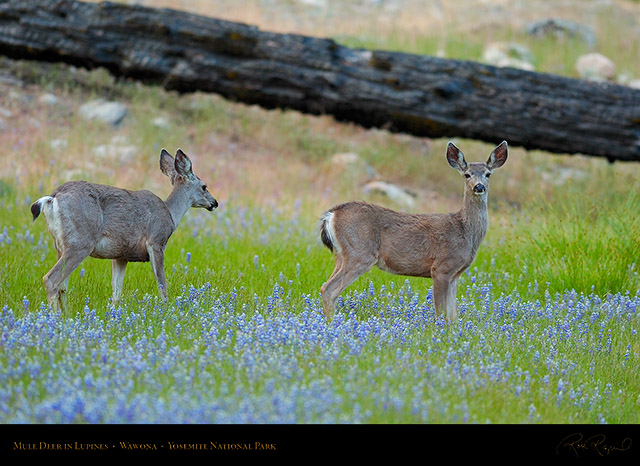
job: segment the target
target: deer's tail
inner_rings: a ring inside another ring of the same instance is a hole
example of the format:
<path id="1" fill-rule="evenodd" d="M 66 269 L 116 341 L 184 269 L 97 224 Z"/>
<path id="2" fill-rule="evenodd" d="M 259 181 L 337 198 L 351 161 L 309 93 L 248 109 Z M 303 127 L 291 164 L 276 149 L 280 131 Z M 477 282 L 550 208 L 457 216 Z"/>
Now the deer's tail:
<path id="1" fill-rule="evenodd" d="M 43 196 L 34 202 L 31 206 L 31 212 L 33 217 L 33 221 L 35 221 L 38 217 L 42 211 L 43 207 L 44 204 L 48 202 L 52 202 L 54 198 L 51 196 Z"/>
<path id="2" fill-rule="evenodd" d="M 335 242 L 332 232 L 332 225 L 334 213 L 332 211 L 328 211 L 323 214 L 320 220 L 320 233 L 321 239 L 323 243 L 329 250 L 333 251 Z"/>

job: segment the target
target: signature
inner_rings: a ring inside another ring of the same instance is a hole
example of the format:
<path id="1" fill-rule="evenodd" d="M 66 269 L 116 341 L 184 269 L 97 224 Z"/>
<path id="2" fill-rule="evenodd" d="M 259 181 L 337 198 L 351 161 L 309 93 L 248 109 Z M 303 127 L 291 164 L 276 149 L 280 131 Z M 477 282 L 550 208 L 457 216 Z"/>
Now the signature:
<path id="1" fill-rule="evenodd" d="M 619 442 L 609 442 L 604 434 L 597 434 L 586 437 L 581 433 L 573 433 L 564 438 L 556 447 L 556 454 L 560 454 L 563 451 L 568 451 L 576 455 L 576 457 L 580 457 L 580 453 L 590 452 L 602 456 L 607 456 L 613 453 L 627 451 L 631 448 L 632 443 L 632 439 L 628 437 Z"/>

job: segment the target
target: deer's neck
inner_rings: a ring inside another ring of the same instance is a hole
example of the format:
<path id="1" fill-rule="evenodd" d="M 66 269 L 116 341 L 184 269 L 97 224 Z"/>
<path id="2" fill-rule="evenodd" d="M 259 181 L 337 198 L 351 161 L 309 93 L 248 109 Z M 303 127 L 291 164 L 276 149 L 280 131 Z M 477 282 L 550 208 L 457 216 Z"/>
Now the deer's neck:
<path id="1" fill-rule="evenodd" d="M 464 227 L 470 238 L 473 249 L 476 251 L 487 232 L 489 225 L 487 195 L 479 196 L 465 193 L 464 196 L 463 206 L 459 213 Z"/>
<path id="2" fill-rule="evenodd" d="M 176 186 L 168 197 L 165 202 L 170 212 L 174 225 L 174 229 L 176 228 L 187 211 L 191 206 L 191 201 L 184 190 L 180 186 Z"/>

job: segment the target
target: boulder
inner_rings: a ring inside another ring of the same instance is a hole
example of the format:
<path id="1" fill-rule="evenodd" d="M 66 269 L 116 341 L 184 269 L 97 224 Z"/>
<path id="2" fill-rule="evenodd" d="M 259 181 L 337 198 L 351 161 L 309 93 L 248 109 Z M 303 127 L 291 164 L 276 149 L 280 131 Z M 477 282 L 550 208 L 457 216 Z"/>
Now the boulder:
<path id="1" fill-rule="evenodd" d="M 610 59 L 598 53 L 589 53 L 578 58 L 576 65 L 576 70 L 581 78 L 596 81 L 610 81 L 614 79 L 616 74 L 616 66 Z"/>
<path id="2" fill-rule="evenodd" d="M 50 93 L 44 93 L 39 96 L 38 101 L 43 104 L 47 105 L 52 106 L 58 103 L 58 99 L 54 94 Z"/>
<path id="3" fill-rule="evenodd" d="M 524 30 L 530 35 L 536 37 L 552 36 L 559 37 L 567 37 L 578 38 L 591 48 L 596 45 L 596 37 L 592 28 L 588 26 L 569 20 L 553 18 L 546 19 L 528 23 Z"/>
<path id="4" fill-rule="evenodd" d="M 68 142 L 66 139 L 60 138 L 55 138 L 57 139 L 52 139 L 50 142 L 50 147 L 55 150 L 63 150 L 67 148 L 68 146 Z"/>
<path id="5" fill-rule="evenodd" d="M 534 58 L 533 54 L 524 46 L 520 44 L 512 42 L 495 42 L 486 46 L 483 55 L 483 62 L 500 67 L 507 67 L 516 68 L 529 71 L 534 71 L 535 67 L 533 64 Z"/>
<path id="6" fill-rule="evenodd" d="M 93 152 L 98 158 L 103 158 L 115 159 L 122 163 L 126 163 L 131 162 L 139 151 L 137 147 L 132 145 L 112 144 L 102 144 L 104 145 L 99 145 L 93 148 Z"/>
<path id="7" fill-rule="evenodd" d="M 163 129 L 168 129 L 171 125 L 169 118 L 168 118 L 164 116 L 159 116 L 152 119 L 152 123 L 155 127 Z"/>
<path id="8" fill-rule="evenodd" d="M 88 102 L 80 106 L 79 113 L 83 118 L 90 120 L 98 120 L 109 124 L 115 126 L 119 125 L 128 112 L 126 106 L 122 103 L 110 101 L 106 101 L 102 99 L 97 99 Z"/>
<path id="9" fill-rule="evenodd" d="M 405 189 L 385 181 L 371 181 L 364 186 L 365 193 L 378 193 L 388 197 L 393 201 L 402 206 L 408 208 L 415 206 L 415 194 Z"/>
<path id="10" fill-rule="evenodd" d="M 635 79 L 628 82 L 627 85 L 628 86 L 635 89 L 640 89 L 640 79 Z"/>
<path id="11" fill-rule="evenodd" d="M 363 178 L 368 180 L 376 177 L 377 175 L 372 167 L 356 153 L 350 152 L 343 153 L 337 153 L 331 156 L 331 163 L 340 170 L 351 175 L 355 175 L 361 179 Z"/>
<path id="12" fill-rule="evenodd" d="M 360 163 L 362 158 L 356 153 L 347 152 L 349 153 L 337 153 L 332 156 L 331 160 L 334 165 L 341 166 L 345 166 L 353 164 Z"/>

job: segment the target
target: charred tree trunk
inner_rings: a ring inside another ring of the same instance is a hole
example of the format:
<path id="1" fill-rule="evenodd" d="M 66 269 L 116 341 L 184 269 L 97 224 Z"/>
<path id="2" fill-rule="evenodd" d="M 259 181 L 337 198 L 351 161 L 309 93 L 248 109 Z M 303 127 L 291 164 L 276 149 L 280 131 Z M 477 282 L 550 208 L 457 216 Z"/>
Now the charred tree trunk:
<path id="1" fill-rule="evenodd" d="M 172 10 L 108 3 L 86 3 L 70 0 L 0 0 L 0 53 L 14 58 L 63 62 L 89 68 L 104 66 L 114 74 L 161 85 L 182 92 L 202 91 L 217 93 L 227 98 L 268 108 L 287 108 L 313 114 L 328 114 L 339 120 L 421 136 L 471 138 L 496 143 L 504 139 L 513 145 L 559 153 L 579 153 L 626 161 L 640 161 L 640 91 L 608 83 L 595 83 L 540 73 L 491 66 L 470 62 L 391 52 L 354 49 L 342 46 L 329 39 L 265 32 L 255 27 Z"/>

